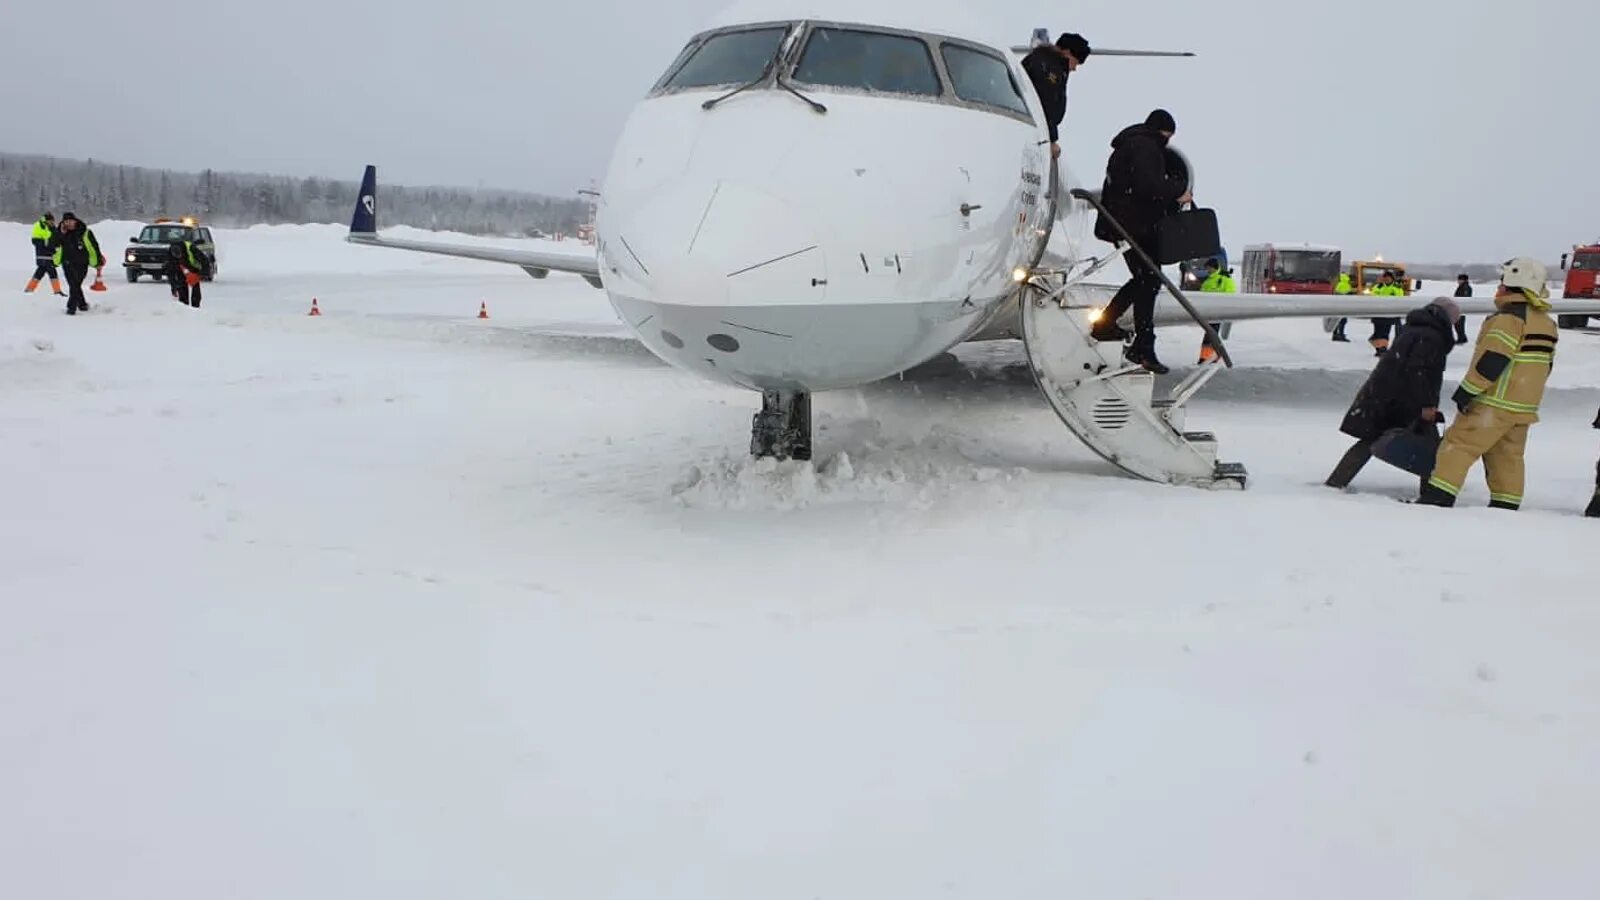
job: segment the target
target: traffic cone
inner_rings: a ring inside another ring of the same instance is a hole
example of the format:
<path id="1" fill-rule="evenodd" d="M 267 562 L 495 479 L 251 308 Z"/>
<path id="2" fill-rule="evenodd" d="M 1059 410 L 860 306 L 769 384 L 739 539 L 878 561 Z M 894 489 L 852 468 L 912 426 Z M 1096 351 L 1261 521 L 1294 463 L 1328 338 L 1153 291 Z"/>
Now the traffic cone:
<path id="1" fill-rule="evenodd" d="M 106 292 L 108 289 L 103 280 L 103 270 L 96 269 L 96 277 L 90 288 L 91 291 L 98 292 Z"/>
<path id="2" fill-rule="evenodd" d="M 312 303 L 310 311 L 307 315 L 311 316 L 321 316 L 322 314 L 319 308 L 317 298 L 314 297 Z"/>
<path id="3" fill-rule="evenodd" d="M 487 314 L 486 302 L 480 302 L 480 311 L 477 317 L 479 319 L 490 319 L 488 312 Z"/>

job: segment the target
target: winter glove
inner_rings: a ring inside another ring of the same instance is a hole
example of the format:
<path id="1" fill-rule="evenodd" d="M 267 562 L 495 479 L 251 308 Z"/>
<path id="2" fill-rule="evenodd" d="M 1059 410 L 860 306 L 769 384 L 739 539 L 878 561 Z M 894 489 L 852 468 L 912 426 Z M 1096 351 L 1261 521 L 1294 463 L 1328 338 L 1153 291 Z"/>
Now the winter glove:
<path id="1" fill-rule="evenodd" d="M 1452 396 L 1452 400 L 1461 414 L 1465 414 L 1469 412 L 1470 407 L 1476 396 L 1468 392 L 1464 387 L 1459 387 Z"/>

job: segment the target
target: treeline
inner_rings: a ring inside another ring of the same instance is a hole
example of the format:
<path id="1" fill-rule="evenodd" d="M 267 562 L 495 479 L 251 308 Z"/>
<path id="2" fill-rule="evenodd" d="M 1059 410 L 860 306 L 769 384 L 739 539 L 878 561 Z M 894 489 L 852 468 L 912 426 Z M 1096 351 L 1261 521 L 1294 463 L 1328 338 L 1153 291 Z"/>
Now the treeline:
<path id="1" fill-rule="evenodd" d="M 119 219 L 140 221 L 159 216 L 195 215 L 219 227 L 264 224 L 348 223 L 360 188 L 356 182 L 213 171 L 189 173 L 43 156 L 0 153 L 0 220 L 32 222 L 44 211 L 71 211 L 85 220 Z M 380 223 L 479 234 L 573 234 L 589 219 L 587 202 L 511 191 L 381 185 Z"/>

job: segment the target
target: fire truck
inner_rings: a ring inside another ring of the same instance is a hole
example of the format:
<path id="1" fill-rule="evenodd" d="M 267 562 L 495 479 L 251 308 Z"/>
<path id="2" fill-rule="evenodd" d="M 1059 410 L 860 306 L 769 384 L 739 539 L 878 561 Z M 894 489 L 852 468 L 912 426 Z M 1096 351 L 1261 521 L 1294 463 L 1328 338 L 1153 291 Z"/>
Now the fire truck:
<path id="1" fill-rule="evenodd" d="M 1600 264 L 1600 240 L 1593 244 L 1575 247 L 1571 253 L 1563 255 L 1562 267 L 1566 272 L 1563 297 L 1577 299 L 1600 299 Z M 1581 315 L 1558 315 L 1558 324 L 1564 328 L 1582 328 L 1587 326 L 1591 316 Z"/>
<path id="2" fill-rule="evenodd" d="M 1342 253 L 1338 248 L 1303 245 L 1260 244 L 1245 247 L 1243 259 L 1243 292 L 1253 294 L 1331 294 L 1341 271 Z"/>

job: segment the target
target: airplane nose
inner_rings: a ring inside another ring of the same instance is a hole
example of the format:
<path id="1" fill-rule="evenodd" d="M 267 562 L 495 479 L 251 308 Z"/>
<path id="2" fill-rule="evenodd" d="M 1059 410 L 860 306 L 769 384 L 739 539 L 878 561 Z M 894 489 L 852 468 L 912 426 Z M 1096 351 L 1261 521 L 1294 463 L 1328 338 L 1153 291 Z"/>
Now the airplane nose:
<path id="1" fill-rule="evenodd" d="M 817 301 L 826 283 L 826 268 L 816 226 L 802 210 L 775 193 L 749 183 L 724 179 L 685 178 L 658 191 L 618 228 L 618 236 L 643 271 L 646 290 L 657 302 L 687 306 L 722 307 Z"/>

